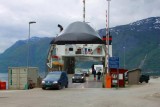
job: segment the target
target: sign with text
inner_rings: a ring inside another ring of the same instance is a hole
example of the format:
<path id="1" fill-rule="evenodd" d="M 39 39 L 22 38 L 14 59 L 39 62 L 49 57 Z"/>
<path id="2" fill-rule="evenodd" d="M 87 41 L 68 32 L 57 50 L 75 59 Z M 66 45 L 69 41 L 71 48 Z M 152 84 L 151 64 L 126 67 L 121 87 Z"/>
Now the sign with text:
<path id="1" fill-rule="evenodd" d="M 109 57 L 109 68 L 119 68 L 119 57 Z"/>

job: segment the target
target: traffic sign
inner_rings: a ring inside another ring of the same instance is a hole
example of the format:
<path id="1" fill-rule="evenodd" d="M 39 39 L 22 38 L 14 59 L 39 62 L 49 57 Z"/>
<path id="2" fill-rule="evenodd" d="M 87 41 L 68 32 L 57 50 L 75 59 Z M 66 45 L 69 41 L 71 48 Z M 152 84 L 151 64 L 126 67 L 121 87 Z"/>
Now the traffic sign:
<path id="1" fill-rule="evenodd" d="M 119 68 L 119 57 L 109 57 L 109 68 Z"/>

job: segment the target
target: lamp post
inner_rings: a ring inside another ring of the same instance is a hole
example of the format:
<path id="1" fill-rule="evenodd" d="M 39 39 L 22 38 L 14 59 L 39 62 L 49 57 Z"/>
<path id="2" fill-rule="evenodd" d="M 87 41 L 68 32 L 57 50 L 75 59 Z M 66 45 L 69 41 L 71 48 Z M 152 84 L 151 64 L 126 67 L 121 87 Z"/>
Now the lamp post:
<path id="1" fill-rule="evenodd" d="M 29 69 L 29 52 L 30 48 L 29 44 L 30 36 L 30 24 L 33 24 L 37 22 L 33 21 L 30 21 L 29 24 L 29 33 L 27 42 L 28 46 L 27 61 L 27 72 Z"/>
<path id="2" fill-rule="evenodd" d="M 125 68 L 125 46 L 123 46 L 124 56 L 124 70 Z"/>

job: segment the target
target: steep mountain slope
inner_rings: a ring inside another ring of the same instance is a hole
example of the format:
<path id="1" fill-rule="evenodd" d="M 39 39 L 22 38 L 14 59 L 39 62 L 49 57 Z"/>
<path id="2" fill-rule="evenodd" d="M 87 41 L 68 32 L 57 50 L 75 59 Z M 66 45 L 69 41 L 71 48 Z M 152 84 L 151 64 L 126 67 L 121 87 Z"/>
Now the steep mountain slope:
<path id="1" fill-rule="evenodd" d="M 131 69 L 138 68 L 138 67 L 142 68 L 144 72 L 151 71 L 157 72 L 159 71 L 160 73 L 160 17 L 150 17 L 152 18 L 145 19 L 126 25 L 118 26 L 110 29 L 110 32 L 112 36 L 113 40 L 112 44 L 113 46 L 113 56 L 117 56 L 120 57 L 121 67 L 125 66 L 124 65 L 124 54 L 125 56 L 125 62 L 126 68 Z M 102 30 L 99 30 L 100 36 L 105 35 L 105 29 L 100 29 Z"/>
<path id="2" fill-rule="evenodd" d="M 142 68 L 144 73 L 145 72 L 160 73 L 160 17 L 153 17 L 145 19 L 136 22 L 125 25 L 115 27 L 110 29 L 110 32 L 112 36 L 113 40 L 112 44 L 113 46 L 113 56 L 117 56 L 120 57 L 120 68 L 124 67 L 124 58 L 125 60 L 125 68 L 130 69 L 138 68 Z M 8 67 L 19 66 L 27 66 L 27 41 L 25 41 L 19 40 L 21 41 L 17 41 L 14 45 L 9 48 L 2 54 L 0 54 L 0 72 L 7 72 Z M 43 38 L 33 37 L 35 38 L 31 38 L 29 47 L 30 45 L 29 66 L 35 66 L 39 67 L 40 72 L 44 73 L 46 65 L 45 64 L 48 51 L 50 44 L 50 43 L 53 38 Z M 99 32 L 100 36 L 106 35 L 105 34 L 106 30 L 102 28 Z"/>
<path id="3" fill-rule="evenodd" d="M 23 66 L 27 66 L 27 61 L 28 45 L 26 40 L 23 41 L 21 40 L 19 41 L 17 41 L 14 45 L 7 49 L 4 53 L 0 55 L 0 72 L 7 72 L 8 67 L 14 67 Z M 41 73 L 42 72 L 45 70 L 45 63 L 49 47 L 50 44 L 49 44 L 52 39 L 53 38 L 47 38 L 49 37 L 44 38 L 40 38 L 34 37 L 35 38 L 31 38 L 29 42 L 29 60 L 29 66 L 32 66 L 39 67 Z"/>

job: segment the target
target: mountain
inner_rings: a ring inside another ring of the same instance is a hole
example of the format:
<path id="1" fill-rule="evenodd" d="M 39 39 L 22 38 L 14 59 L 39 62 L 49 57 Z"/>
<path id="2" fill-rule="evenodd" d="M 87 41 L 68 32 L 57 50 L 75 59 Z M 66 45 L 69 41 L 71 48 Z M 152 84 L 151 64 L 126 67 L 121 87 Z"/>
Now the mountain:
<path id="1" fill-rule="evenodd" d="M 125 68 L 129 69 L 140 68 L 141 68 L 143 72 L 156 72 L 160 74 L 160 17 L 153 17 L 149 18 L 141 20 L 125 25 L 115 27 L 110 29 L 110 34 L 112 35 L 113 43 L 112 41 L 113 49 L 113 56 L 117 56 L 120 57 L 120 67 L 124 67 L 124 57 L 125 59 Z M 99 32 L 100 36 L 105 35 L 106 30 L 104 29 L 100 29 Z"/>
<path id="2" fill-rule="evenodd" d="M 27 40 L 20 40 L 18 41 L 4 52 L 5 53 L 0 54 L 0 72 L 7 72 L 8 67 L 16 67 L 21 66 L 19 67 L 25 66 L 26 68 L 27 64 L 28 48 L 28 44 Z M 28 65 L 30 66 L 39 67 L 40 72 L 44 72 L 45 70 L 45 63 L 48 51 L 50 44 L 50 43 L 53 38 L 51 38 L 47 37 L 43 38 L 34 37 L 29 40 L 29 58 Z"/>
<path id="3" fill-rule="evenodd" d="M 157 74 L 158 72 L 160 75 L 160 17 L 153 17 L 141 20 L 125 25 L 118 26 L 111 28 L 110 29 L 110 33 L 112 36 L 113 56 L 116 56 L 120 58 L 120 67 L 123 68 L 125 63 L 125 68 L 129 69 L 130 70 L 136 68 L 142 68 L 143 73 L 144 72 L 149 72 Z M 0 54 L 0 72 L 7 72 L 8 67 L 19 66 L 27 66 L 27 48 L 28 50 L 27 40 L 18 40 L 14 45 L 7 49 L 4 53 Z M 35 66 L 39 67 L 40 72 L 43 74 L 46 68 L 45 64 L 47 56 L 48 51 L 50 46 L 50 43 L 53 38 L 48 38 L 50 37 L 41 38 L 35 37 L 30 39 L 29 45 L 30 49 L 29 62 L 29 66 Z M 99 32 L 100 36 L 104 36 L 106 32 L 106 29 L 101 29 L 97 32 Z"/>

